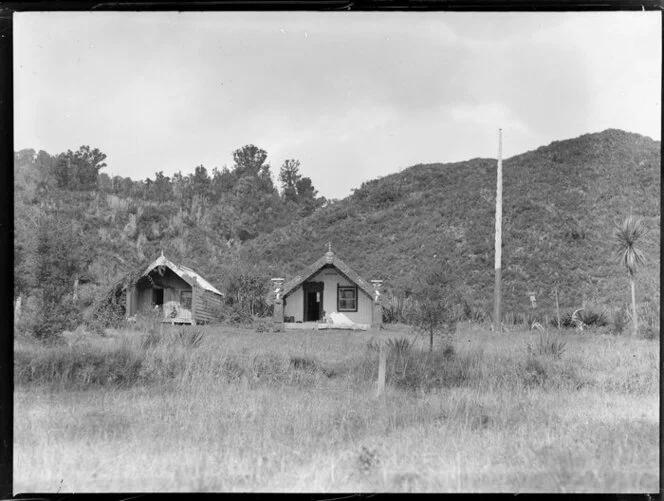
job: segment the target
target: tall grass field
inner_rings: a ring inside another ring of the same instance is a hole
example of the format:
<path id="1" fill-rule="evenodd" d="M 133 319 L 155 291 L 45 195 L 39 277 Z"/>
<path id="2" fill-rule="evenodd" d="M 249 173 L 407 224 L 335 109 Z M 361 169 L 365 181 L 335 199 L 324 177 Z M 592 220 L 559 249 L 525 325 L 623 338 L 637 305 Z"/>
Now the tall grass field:
<path id="1" fill-rule="evenodd" d="M 536 330 L 495 334 L 475 325 L 461 324 L 453 343 L 439 341 L 431 354 L 425 340 L 415 337 L 404 327 L 391 326 L 379 332 L 337 331 L 296 331 L 277 333 L 219 326 L 190 331 L 169 328 L 155 340 L 133 331 L 110 331 L 105 338 L 81 333 L 58 346 L 45 346 L 18 336 L 15 343 L 14 493 L 61 492 L 231 491 L 314 492 L 657 492 L 659 487 L 659 341 L 567 329 L 549 340 Z M 381 396 L 376 394 L 380 337 L 387 343 L 387 388 Z"/>

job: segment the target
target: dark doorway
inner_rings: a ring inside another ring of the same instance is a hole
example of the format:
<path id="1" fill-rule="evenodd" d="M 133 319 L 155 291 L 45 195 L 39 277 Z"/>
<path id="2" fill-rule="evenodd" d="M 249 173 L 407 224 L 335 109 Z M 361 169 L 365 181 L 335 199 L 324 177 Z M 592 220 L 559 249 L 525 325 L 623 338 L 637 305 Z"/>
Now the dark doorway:
<path id="1" fill-rule="evenodd" d="M 153 289 L 153 295 L 152 299 L 153 305 L 155 305 L 161 307 L 163 306 L 163 299 L 164 293 L 163 289 Z"/>
<path id="2" fill-rule="evenodd" d="M 320 293 L 312 292 L 307 292 L 307 317 L 305 321 L 315 321 L 320 319 L 320 309 L 319 304 L 316 300 L 316 296 Z"/>
<path id="3" fill-rule="evenodd" d="M 304 302 L 304 308 L 303 321 L 317 321 L 322 318 L 323 304 L 323 282 L 311 282 L 303 284 Z"/>

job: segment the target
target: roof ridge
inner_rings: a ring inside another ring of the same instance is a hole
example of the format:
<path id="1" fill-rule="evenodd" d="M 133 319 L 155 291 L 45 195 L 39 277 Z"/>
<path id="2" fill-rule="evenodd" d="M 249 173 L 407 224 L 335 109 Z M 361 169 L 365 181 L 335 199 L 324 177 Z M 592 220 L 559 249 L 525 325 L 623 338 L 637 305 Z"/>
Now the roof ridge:
<path id="1" fill-rule="evenodd" d="M 302 270 L 284 285 L 282 293 L 285 296 L 316 273 L 326 265 L 331 265 L 335 267 L 350 280 L 360 286 L 361 289 L 370 296 L 373 297 L 373 288 L 369 283 L 347 264 L 330 251 L 328 251 L 320 258 L 313 263 Z"/>
<path id="2" fill-rule="evenodd" d="M 184 275 L 195 282 L 189 285 L 202 287 L 202 288 L 223 296 L 224 294 L 215 287 L 199 273 L 193 269 L 184 265 L 178 264 L 169 259 L 162 254 L 145 269 L 142 276 L 145 276 L 158 266 L 166 265 L 179 276 L 184 280 L 188 282 L 182 275 Z"/>

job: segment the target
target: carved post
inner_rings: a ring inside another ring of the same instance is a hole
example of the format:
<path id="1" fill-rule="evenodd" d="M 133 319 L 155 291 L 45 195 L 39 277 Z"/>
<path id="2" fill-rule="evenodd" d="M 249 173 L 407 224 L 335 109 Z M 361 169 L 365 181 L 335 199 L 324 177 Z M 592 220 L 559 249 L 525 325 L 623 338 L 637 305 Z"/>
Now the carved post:
<path id="1" fill-rule="evenodd" d="M 374 289 L 374 293 L 372 309 L 372 323 L 371 327 L 375 329 L 380 327 L 382 324 L 382 306 L 380 296 L 380 288 L 383 282 L 382 280 L 371 280 L 372 285 Z"/>
<path id="2" fill-rule="evenodd" d="M 273 320 L 276 326 L 280 331 L 283 330 L 284 317 L 283 298 L 281 295 L 282 291 L 282 286 L 284 282 L 284 278 L 272 278 L 271 281 L 273 285 L 274 289 L 274 303 Z"/>
<path id="3" fill-rule="evenodd" d="M 372 285 L 374 290 L 372 318 L 372 329 L 377 330 L 379 338 L 379 358 L 378 377 L 376 391 L 376 396 L 379 397 L 384 393 L 386 376 L 386 348 L 383 337 L 379 329 L 382 324 L 382 306 L 380 300 L 380 287 L 383 281 L 381 280 L 371 280 Z"/>

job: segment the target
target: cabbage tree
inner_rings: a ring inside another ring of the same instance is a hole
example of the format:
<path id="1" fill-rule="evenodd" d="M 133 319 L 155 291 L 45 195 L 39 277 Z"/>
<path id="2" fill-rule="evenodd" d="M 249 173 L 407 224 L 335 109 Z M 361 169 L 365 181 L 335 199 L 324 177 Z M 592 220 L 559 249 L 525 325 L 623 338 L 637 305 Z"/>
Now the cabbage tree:
<path id="1" fill-rule="evenodd" d="M 627 271 L 630 281 L 632 305 L 633 331 L 634 336 L 638 333 L 638 324 L 636 303 L 635 286 L 637 272 L 639 266 L 645 264 L 645 256 L 642 250 L 637 247 L 638 242 L 644 237 L 648 230 L 641 220 L 635 217 L 630 215 L 621 224 L 616 227 L 614 235 L 615 247 L 615 256 Z"/>

